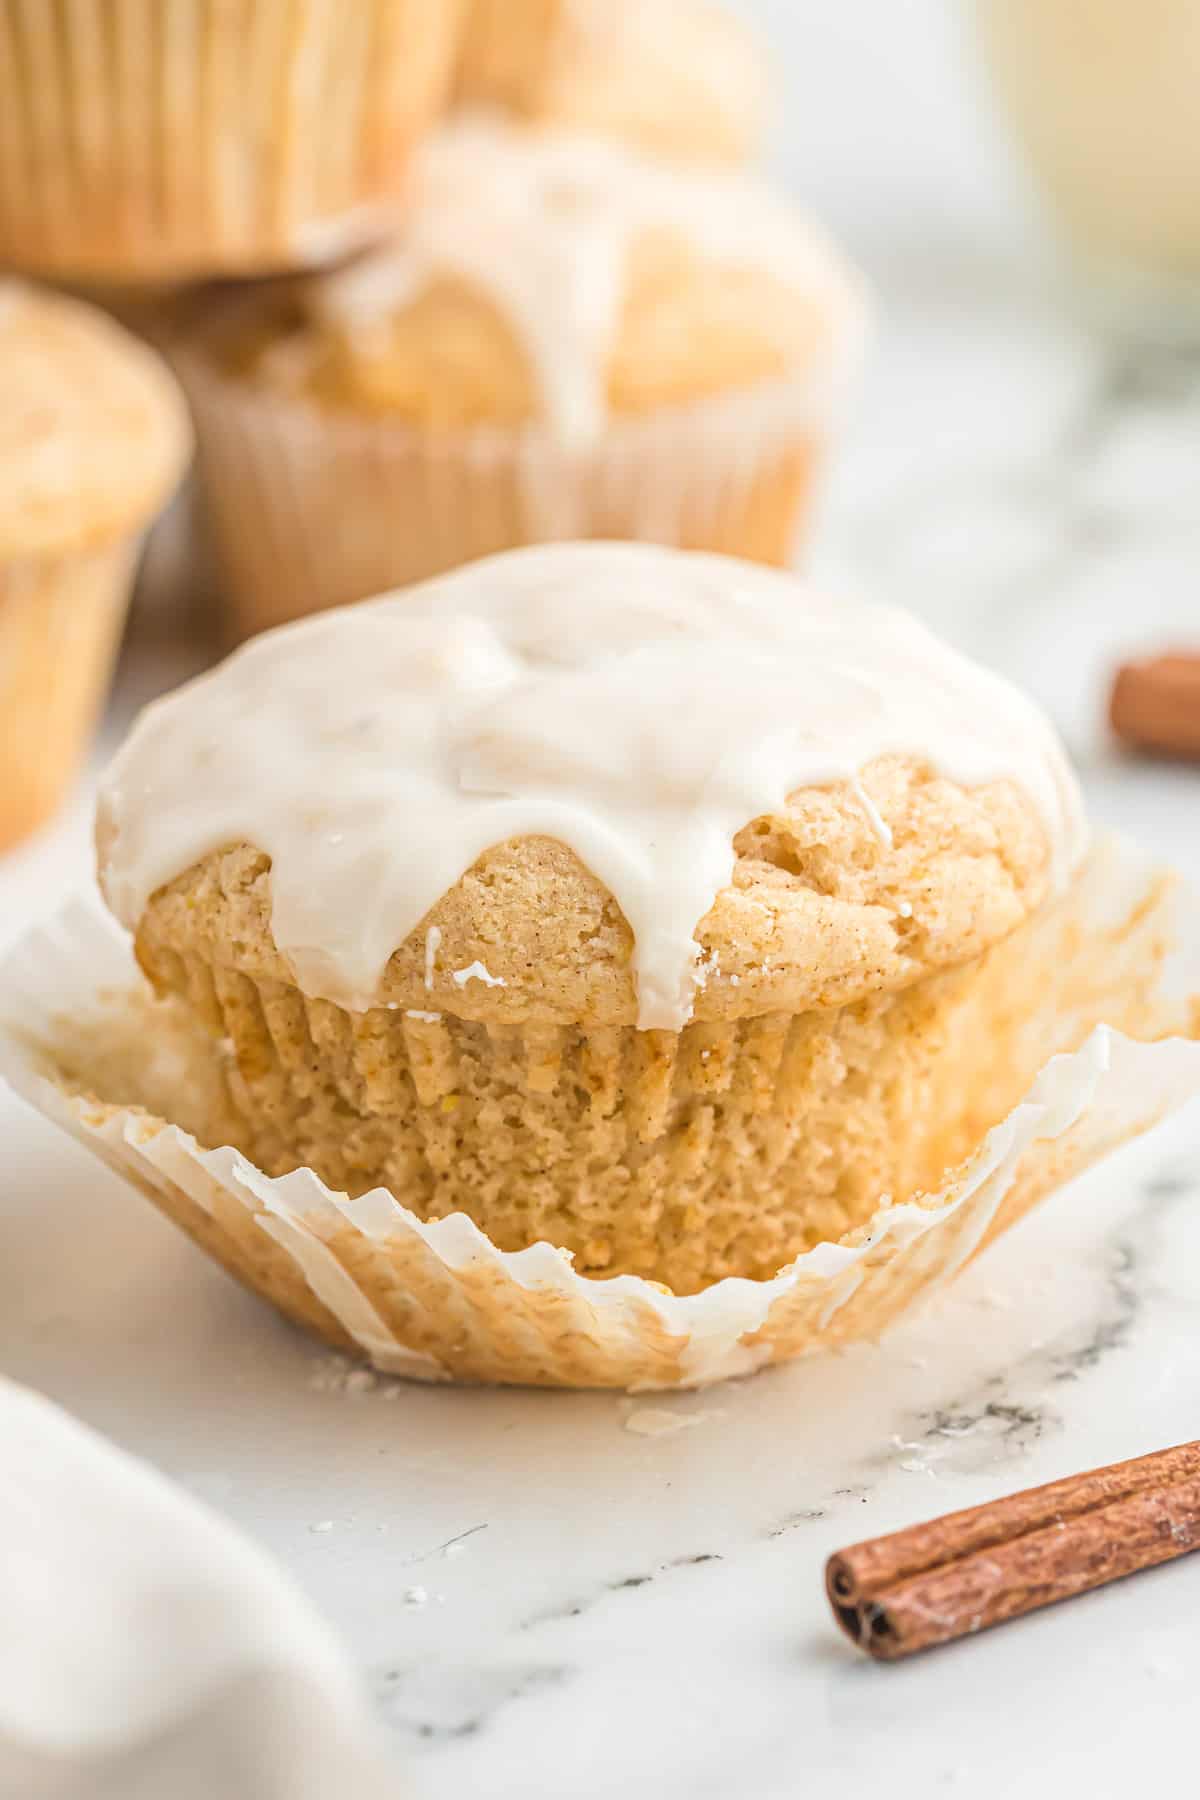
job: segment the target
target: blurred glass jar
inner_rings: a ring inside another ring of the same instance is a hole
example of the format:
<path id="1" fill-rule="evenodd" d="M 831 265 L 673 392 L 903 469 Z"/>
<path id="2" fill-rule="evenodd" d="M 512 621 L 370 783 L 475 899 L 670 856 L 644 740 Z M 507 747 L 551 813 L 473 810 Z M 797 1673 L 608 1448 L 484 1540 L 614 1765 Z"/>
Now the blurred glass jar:
<path id="1" fill-rule="evenodd" d="M 1036 178 L 1051 203 L 1089 302 L 1116 323 L 1141 334 L 1200 340 L 1200 0 L 977 0 L 992 72 Z"/>

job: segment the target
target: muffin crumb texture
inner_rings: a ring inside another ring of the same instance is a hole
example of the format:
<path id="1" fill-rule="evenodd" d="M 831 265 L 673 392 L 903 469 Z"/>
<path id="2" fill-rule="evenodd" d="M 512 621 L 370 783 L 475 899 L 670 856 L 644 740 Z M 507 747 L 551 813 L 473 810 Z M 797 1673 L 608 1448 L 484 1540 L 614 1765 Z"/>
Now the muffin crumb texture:
<path id="1" fill-rule="evenodd" d="M 699 930 L 705 976 L 692 1023 L 681 1032 L 636 1031 L 630 931 L 611 897 L 568 850 L 551 840 L 523 840 L 486 853 L 391 959 L 376 1008 L 358 1014 L 299 992 L 270 936 L 270 860 L 244 845 L 208 858 L 155 895 L 136 938 L 139 961 L 160 992 L 178 995 L 207 1022 L 223 1061 L 240 1147 L 271 1175 L 310 1165 L 333 1189 L 357 1195 L 382 1185 L 424 1220 L 463 1210 L 505 1251 L 543 1240 L 571 1251 L 580 1274 L 637 1274 L 692 1293 L 729 1274 L 765 1278 L 801 1251 L 861 1225 L 886 1194 L 901 1200 L 935 1184 L 1010 1099 L 1026 1074 L 998 1017 L 980 1027 L 1021 966 L 1020 925 L 1047 890 L 1045 839 L 1022 796 L 1005 783 L 970 793 L 898 758 L 867 770 L 862 785 L 892 823 L 893 845 L 879 845 L 853 787 L 807 790 L 739 834 L 735 876 Z M 441 931 L 429 991 L 424 970 L 429 930 Z"/>

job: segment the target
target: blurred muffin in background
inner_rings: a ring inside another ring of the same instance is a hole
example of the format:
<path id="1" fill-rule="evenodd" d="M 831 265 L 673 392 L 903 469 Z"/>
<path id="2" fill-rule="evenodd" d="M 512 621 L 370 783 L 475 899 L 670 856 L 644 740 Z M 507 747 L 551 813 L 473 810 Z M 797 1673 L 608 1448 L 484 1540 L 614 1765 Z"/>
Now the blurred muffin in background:
<path id="1" fill-rule="evenodd" d="M 251 273 L 319 262 L 365 238 L 401 193 L 412 144 L 444 98 L 458 41 L 462 0 L 355 0 L 354 6 L 332 7 L 314 0 L 194 0 L 186 7 L 133 0 L 79 0 L 69 8 L 0 0 L 0 263 L 59 278 L 140 282 L 234 272 Z"/>
<path id="2" fill-rule="evenodd" d="M 459 77 L 459 95 L 467 104 L 495 104 L 527 120 L 614 133 L 654 151 L 682 158 L 734 159 L 753 150 L 766 108 L 767 85 L 764 60 L 751 34 L 710 0 L 469 0 Z"/>
<path id="3" fill-rule="evenodd" d="M 0 282 L 0 723 L 0 849 L 16 841 L 50 816 L 76 769 L 104 696 L 120 634 L 143 533 L 178 482 L 189 455 L 190 435 L 183 399 L 160 358 L 101 313 L 74 300 L 11 281 Z"/>
<path id="4" fill-rule="evenodd" d="M 175 647 L 184 644 L 199 657 L 215 651 L 220 606 L 218 577 L 213 564 L 211 537 L 195 472 L 191 469 L 147 534 L 132 598 L 129 631 L 131 642 Z M 189 325 L 203 319 L 229 286 L 217 282 L 196 284 L 59 284 L 62 290 L 105 311 L 130 332 L 149 343 L 170 363 L 175 344 L 188 333 Z"/>
<path id="5" fill-rule="evenodd" d="M 414 204 L 403 236 L 336 274 L 258 290 L 201 330 L 176 359 L 195 406 L 205 484 L 240 633 L 426 577 L 479 556 L 532 542 L 577 538 L 639 539 L 787 563 L 828 433 L 831 405 L 861 340 L 862 304 L 857 280 L 817 229 L 748 175 L 665 164 L 598 137 L 525 130 L 472 114 L 440 131 L 419 155 Z"/>

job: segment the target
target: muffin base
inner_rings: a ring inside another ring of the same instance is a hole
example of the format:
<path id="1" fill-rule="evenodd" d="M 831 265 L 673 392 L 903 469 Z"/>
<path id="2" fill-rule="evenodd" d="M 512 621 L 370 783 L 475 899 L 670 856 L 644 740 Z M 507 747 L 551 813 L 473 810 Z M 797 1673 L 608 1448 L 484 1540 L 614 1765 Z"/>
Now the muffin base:
<path id="1" fill-rule="evenodd" d="M 108 687 L 126 613 L 139 542 L 124 540 L 89 551 L 0 562 L 0 850 L 7 848 L 43 824 L 56 809 L 79 766 Z"/>
<path id="2" fill-rule="evenodd" d="M 14 951 L 0 977 L 0 1067 L 18 1091 L 146 1193 L 226 1267 L 296 1321 L 387 1371 L 421 1378 L 587 1387 L 664 1388 L 694 1386 L 879 1333 L 1051 1190 L 1108 1150 L 1149 1127 L 1200 1089 L 1200 929 L 1160 871 L 1121 846 L 1099 846 L 1065 902 L 1045 917 L 1038 953 L 1051 990 L 1036 1015 L 1025 1018 L 1025 1046 L 1035 1061 L 1050 1057 L 1016 1106 L 936 1188 L 908 1204 L 881 1203 L 868 1222 L 836 1243 L 818 1244 L 768 1281 L 726 1280 L 685 1298 L 631 1275 L 599 1281 L 576 1274 L 564 1253 L 545 1243 L 505 1254 L 461 1214 L 424 1224 L 382 1189 L 352 1201 L 332 1192 L 308 1169 L 273 1180 L 235 1148 L 200 1148 L 221 1142 L 228 1102 L 209 1055 L 195 1056 L 194 1027 L 173 1004 L 151 1001 L 132 973 L 128 945 L 94 902 L 86 902 Z M 1146 1038 L 1179 1032 L 1161 1042 L 1136 1042 L 1112 1025 Z M 1062 1041 L 1080 1047 L 1055 1056 Z"/>
<path id="3" fill-rule="evenodd" d="M 193 402 L 201 471 L 230 598 L 233 634 L 239 637 L 312 613 L 414 583 L 487 555 L 533 543 L 579 539 L 641 540 L 788 566 L 810 509 L 831 429 L 839 379 L 780 382 L 644 419 L 616 420 L 597 447 L 573 452 L 534 429 L 521 434 L 489 429 L 432 436 L 395 422 L 335 414 L 228 377 L 197 353 L 182 352 L 175 364 Z"/>
<path id="4" fill-rule="evenodd" d="M 488 1025 L 450 1015 L 379 1009 L 354 1015 L 278 981 L 261 980 L 144 942 L 138 952 L 157 989 L 197 1012 L 213 1034 L 209 1051 L 228 1089 L 233 1141 L 270 1176 L 310 1166 L 331 1189 L 355 1195 L 384 1186 L 424 1221 L 464 1212 L 505 1252 L 544 1240 L 570 1252 L 583 1276 L 639 1275 L 681 1293 L 697 1292 L 728 1275 L 762 1280 L 818 1241 L 835 1241 L 862 1223 L 884 1193 L 902 1200 L 936 1183 L 1017 1099 L 1031 1071 L 996 1003 L 1023 970 L 1028 934 L 1024 931 L 994 954 L 901 992 L 822 1012 L 690 1025 L 680 1033 Z"/>
<path id="5" fill-rule="evenodd" d="M 175 996 L 210 1034 L 210 1055 L 228 1089 L 234 1142 L 270 1176 L 309 1166 L 332 1189 L 354 1195 L 385 1187 L 424 1221 L 464 1212 L 504 1252 L 545 1240 L 569 1252 L 582 1276 L 636 1275 L 691 1294 L 725 1277 L 764 1279 L 820 1241 L 836 1241 L 863 1224 L 885 1195 L 902 1203 L 936 1185 L 1014 1105 L 1049 1052 L 1075 1049 L 1089 1027 L 1059 1028 L 1073 976 L 1071 957 L 1055 938 L 1057 910 L 1036 914 L 987 952 L 894 991 L 877 991 L 849 1004 L 693 1022 L 678 1032 L 501 1020 L 460 1000 L 444 967 L 415 1012 L 383 1004 L 361 1014 L 304 995 L 287 977 L 250 972 L 219 943 L 175 938 L 168 923 L 138 933 L 137 956 L 158 993 Z M 1109 980 L 1127 983 L 1100 1018 L 1134 1029 L 1136 992 L 1123 959 L 1115 958 Z"/>

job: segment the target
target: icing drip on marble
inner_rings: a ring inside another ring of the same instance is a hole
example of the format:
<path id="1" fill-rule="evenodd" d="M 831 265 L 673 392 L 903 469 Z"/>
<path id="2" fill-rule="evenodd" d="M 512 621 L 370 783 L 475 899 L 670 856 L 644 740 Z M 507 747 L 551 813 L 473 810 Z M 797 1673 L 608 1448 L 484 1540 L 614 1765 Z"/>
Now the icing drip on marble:
<path id="1" fill-rule="evenodd" d="M 146 710 L 107 775 L 101 794 L 102 885 L 113 911 L 132 929 L 154 891 L 210 852 L 244 840 L 272 857 L 272 930 L 303 991 L 361 1011 L 373 1004 L 387 959 L 485 849 L 520 836 L 547 835 L 568 844 L 614 895 L 634 934 L 640 1026 L 678 1030 L 688 1019 L 698 978 L 695 928 L 733 874 L 735 833 L 801 787 L 851 780 L 877 755 L 908 752 L 967 786 L 1009 777 L 1025 789 L 1043 817 L 1060 886 L 1084 848 L 1078 788 L 1051 728 L 1021 693 L 952 652 L 901 610 L 826 600 L 789 575 L 728 559 L 633 545 L 543 546 L 498 557 L 395 595 L 316 617 L 252 641 L 221 666 Z M 436 927 L 426 938 L 427 977 L 437 952 Z"/>
<path id="2" fill-rule="evenodd" d="M 404 235 L 393 244 L 312 285 L 307 302 L 315 319 L 366 338 L 438 277 L 452 276 L 483 294 L 514 331 L 535 374 L 546 425 L 567 443 L 588 444 L 600 435 L 607 417 L 607 371 L 620 319 L 631 247 L 646 233 L 668 232 L 714 263 L 762 271 L 796 287 L 799 298 L 826 334 L 859 331 L 861 304 L 854 281 L 819 232 L 746 174 L 680 167 L 648 158 L 609 140 L 564 132 L 520 130 L 481 114 L 468 114 L 434 135 L 419 156 Z"/>

